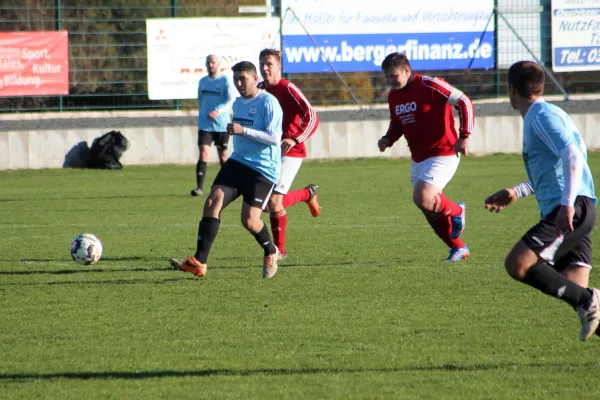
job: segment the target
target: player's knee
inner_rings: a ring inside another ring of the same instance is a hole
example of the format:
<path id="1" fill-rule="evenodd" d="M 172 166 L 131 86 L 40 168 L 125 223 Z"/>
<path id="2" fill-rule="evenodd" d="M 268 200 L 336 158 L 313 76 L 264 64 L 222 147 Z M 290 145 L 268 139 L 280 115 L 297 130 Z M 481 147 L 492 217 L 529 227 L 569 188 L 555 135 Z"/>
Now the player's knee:
<path id="1" fill-rule="evenodd" d="M 269 199 L 268 208 L 270 212 L 275 213 L 280 211 L 284 209 L 283 204 L 283 195 L 282 195 L 278 193 L 273 193 Z"/>
<path id="2" fill-rule="evenodd" d="M 209 214 L 214 216 L 219 214 L 223 203 L 224 195 L 223 190 L 217 189 L 212 191 L 211 192 L 205 202 L 204 211 L 205 215 Z"/>
<path id="3" fill-rule="evenodd" d="M 201 148 L 200 153 L 200 157 L 201 161 L 206 162 L 208 161 L 209 155 L 208 146 L 204 146 L 204 144 Z"/>
<path id="4" fill-rule="evenodd" d="M 252 223 L 251 219 L 247 216 L 242 214 L 241 217 L 241 221 L 242 225 L 245 229 L 249 230 L 251 229 Z"/>
<path id="5" fill-rule="evenodd" d="M 251 215 L 248 215 L 242 214 L 241 218 L 241 222 L 245 229 L 246 229 L 251 232 L 258 232 L 262 226 L 262 221 L 259 217 L 258 219 L 254 218 L 253 219 Z"/>
<path id="6" fill-rule="evenodd" d="M 518 255 L 511 251 L 505 260 L 505 268 L 509 276 L 516 280 L 521 281 L 524 279 L 526 273 L 530 266 L 525 263 Z"/>
<path id="7" fill-rule="evenodd" d="M 435 206 L 434 196 L 433 196 L 426 192 L 420 191 L 415 191 L 413 194 L 413 201 L 416 206 L 421 209 L 425 211 L 434 211 Z"/>

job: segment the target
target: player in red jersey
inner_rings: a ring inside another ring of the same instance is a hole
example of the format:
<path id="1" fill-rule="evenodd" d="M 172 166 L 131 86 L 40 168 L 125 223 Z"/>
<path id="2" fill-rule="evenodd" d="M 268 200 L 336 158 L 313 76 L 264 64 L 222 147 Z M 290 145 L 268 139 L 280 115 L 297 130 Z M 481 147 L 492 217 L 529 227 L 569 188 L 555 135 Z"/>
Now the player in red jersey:
<path id="1" fill-rule="evenodd" d="M 264 81 L 259 83 L 259 87 L 276 97 L 283 109 L 283 133 L 281 145 L 282 155 L 282 166 L 281 177 L 270 198 L 269 207 L 271 227 L 275 244 L 280 251 L 280 260 L 288 257 L 285 249 L 287 218 L 285 208 L 301 202 L 306 202 L 313 217 L 318 217 L 320 213 L 320 206 L 317 199 L 317 185 L 311 184 L 302 189 L 289 191 L 294 179 L 299 170 L 303 160 L 306 156 L 306 148 L 304 142 L 314 134 L 319 124 L 319 118 L 310 103 L 296 86 L 281 77 L 281 51 L 274 49 L 263 49 L 259 55 L 260 71 Z"/>
<path id="2" fill-rule="evenodd" d="M 403 53 L 391 53 L 383 60 L 382 69 L 391 88 L 388 98 L 390 114 L 390 123 L 387 133 L 377 143 L 381 152 L 390 147 L 403 135 L 406 139 L 412 156 L 411 180 L 413 187 L 413 201 L 423 212 L 435 232 L 450 248 L 449 255 L 446 261 L 457 261 L 470 257 L 470 250 L 460 238 L 465 226 L 465 205 L 461 203 L 454 203 L 441 192 L 452 178 L 458 166 L 461 154 L 466 156 L 469 138 L 474 122 L 472 101 L 462 92 L 441 79 L 417 74 L 412 71 L 408 58 Z M 456 132 L 452 107 L 458 110 L 460 122 L 459 134 Z"/>

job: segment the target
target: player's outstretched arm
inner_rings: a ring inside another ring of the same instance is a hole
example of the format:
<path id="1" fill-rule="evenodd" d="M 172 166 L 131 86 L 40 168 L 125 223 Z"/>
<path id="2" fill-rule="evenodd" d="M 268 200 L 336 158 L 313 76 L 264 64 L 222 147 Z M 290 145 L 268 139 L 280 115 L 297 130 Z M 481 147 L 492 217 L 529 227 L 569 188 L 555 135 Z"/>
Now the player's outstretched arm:
<path id="1" fill-rule="evenodd" d="M 501 211 L 506 207 L 511 204 L 515 202 L 518 198 L 514 189 L 512 188 L 505 188 L 487 197 L 485 201 L 485 208 L 491 212 L 495 212 L 497 213 Z"/>
<path id="2" fill-rule="evenodd" d="M 499 212 L 509 205 L 517 201 L 519 198 L 528 196 L 534 193 L 534 190 L 529 180 L 510 188 L 505 188 L 489 196 L 485 201 L 485 208 L 490 210 L 490 212 Z"/>

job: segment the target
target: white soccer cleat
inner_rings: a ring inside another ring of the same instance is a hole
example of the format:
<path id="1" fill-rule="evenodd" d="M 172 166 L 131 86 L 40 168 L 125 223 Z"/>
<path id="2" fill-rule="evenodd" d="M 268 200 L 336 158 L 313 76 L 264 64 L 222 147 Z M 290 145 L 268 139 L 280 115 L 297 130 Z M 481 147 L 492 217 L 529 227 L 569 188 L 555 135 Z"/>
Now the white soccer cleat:
<path id="1" fill-rule="evenodd" d="M 274 277 L 277 271 L 278 267 L 278 260 L 280 252 L 276 246 L 276 252 L 270 255 L 264 257 L 263 268 L 263 278 L 269 278 L 269 279 Z"/>
<path id="2" fill-rule="evenodd" d="M 579 318 L 582 324 L 580 335 L 580 340 L 584 341 L 590 338 L 595 332 L 600 322 L 600 292 L 596 288 L 591 288 L 592 296 L 590 302 L 579 307 L 577 310 Z"/>

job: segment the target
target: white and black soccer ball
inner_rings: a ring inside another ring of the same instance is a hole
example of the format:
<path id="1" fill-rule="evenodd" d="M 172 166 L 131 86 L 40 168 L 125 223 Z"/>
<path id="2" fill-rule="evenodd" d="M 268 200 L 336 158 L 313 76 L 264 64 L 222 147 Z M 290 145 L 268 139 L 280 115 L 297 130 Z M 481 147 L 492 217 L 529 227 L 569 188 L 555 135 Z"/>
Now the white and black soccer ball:
<path id="1" fill-rule="evenodd" d="M 73 260 L 79 264 L 86 265 L 90 265 L 99 261 L 102 255 L 103 250 L 101 241 L 93 234 L 84 233 L 75 237 L 71 243 L 70 250 Z"/>

